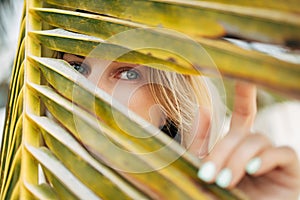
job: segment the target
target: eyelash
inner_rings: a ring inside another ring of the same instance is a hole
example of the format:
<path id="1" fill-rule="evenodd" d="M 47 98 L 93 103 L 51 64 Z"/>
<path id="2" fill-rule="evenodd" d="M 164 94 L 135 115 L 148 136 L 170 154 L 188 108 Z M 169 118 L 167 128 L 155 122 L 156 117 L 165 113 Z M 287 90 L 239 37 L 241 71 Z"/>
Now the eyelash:
<path id="1" fill-rule="evenodd" d="M 118 69 L 117 69 L 113 76 L 114 78 L 118 78 L 118 79 L 130 81 L 138 79 L 142 78 L 141 77 L 141 73 L 137 70 L 131 67 L 123 67 Z M 89 66 L 81 62 L 71 61 L 68 63 L 77 71 L 83 75 L 87 77 L 90 73 L 91 71 Z M 122 77 L 122 73 L 124 73 L 125 72 L 135 72 L 136 74 L 136 78 L 132 79 L 129 78 L 128 75 L 124 75 L 128 77 L 126 78 Z M 80 70 L 81 69 L 84 69 L 84 71 L 80 71 Z M 81 68 L 79 69 L 80 66 Z"/>
<path id="2" fill-rule="evenodd" d="M 90 70 L 89 66 L 83 63 L 74 61 L 72 61 L 68 63 L 74 68 L 74 69 L 80 73 L 85 76 L 88 76 L 90 74 Z M 85 70 L 84 71 L 80 71 L 79 67 L 82 67 L 80 68 Z"/>
<path id="3" fill-rule="evenodd" d="M 141 73 L 137 70 L 133 68 L 129 67 L 125 67 L 118 69 L 114 74 L 114 78 L 117 78 L 122 80 L 131 81 L 136 80 L 141 78 Z M 122 73 L 124 73 L 125 72 L 135 72 L 136 74 L 135 73 L 136 77 L 131 79 L 130 78 L 129 76 L 128 78 L 128 74 L 124 76 L 126 76 L 126 78 L 123 77 L 122 79 Z"/>

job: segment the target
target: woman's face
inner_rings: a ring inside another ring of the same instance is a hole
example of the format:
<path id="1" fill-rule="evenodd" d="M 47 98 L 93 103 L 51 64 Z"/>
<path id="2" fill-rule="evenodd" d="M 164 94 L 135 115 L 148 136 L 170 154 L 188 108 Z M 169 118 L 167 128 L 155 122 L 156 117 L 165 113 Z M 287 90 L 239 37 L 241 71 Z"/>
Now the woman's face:
<path id="1" fill-rule="evenodd" d="M 144 66 L 125 63 L 107 61 L 94 58 L 86 58 L 70 54 L 64 54 L 62 58 L 66 61 L 89 80 L 114 98 L 145 119 L 155 126 L 158 127 L 163 125 L 165 121 L 160 107 L 156 104 L 150 91 L 148 78 L 149 68 Z"/>

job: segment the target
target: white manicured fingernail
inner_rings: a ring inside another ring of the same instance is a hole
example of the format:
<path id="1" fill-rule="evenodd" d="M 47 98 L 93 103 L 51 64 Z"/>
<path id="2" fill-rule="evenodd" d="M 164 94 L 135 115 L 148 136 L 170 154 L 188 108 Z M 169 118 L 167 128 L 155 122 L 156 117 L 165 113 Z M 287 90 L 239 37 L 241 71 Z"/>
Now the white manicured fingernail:
<path id="1" fill-rule="evenodd" d="M 197 175 L 198 175 L 199 178 L 204 181 L 208 182 L 212 181 L 215 175 L 216 171 L 216 167 L 214 163 L 210 161 L 209 161 L 205 163 L 204 163 L 199 170 Z"/>
<path id="2" fill-rule="evenodd" d="M 256 173 L 261 166 L 262 161 L 261 160 L 259 157 L 254 157 L 256 158 L 251 159 L 246 166 L 246 172 L 251 175 L 252 174 Z"/>
<path id="3" fill-rule="evenodd" d="M 224 168 L 226 169 L 221 170 L 216 179 L 216 184 L 221 187 L 224 188 L 228 187 L 232 179 L 232 173 L 230 169 L 228 168 Z"/>

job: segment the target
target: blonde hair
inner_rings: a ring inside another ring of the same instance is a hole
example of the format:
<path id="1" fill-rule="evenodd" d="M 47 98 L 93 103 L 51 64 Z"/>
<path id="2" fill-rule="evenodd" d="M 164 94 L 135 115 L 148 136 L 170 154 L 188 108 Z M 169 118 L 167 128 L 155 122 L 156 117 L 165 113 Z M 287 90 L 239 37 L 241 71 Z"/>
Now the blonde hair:
<path id="1" fill-rule="evenodd" d="M 218 95 L 214 94 L 211 94 L 211 88 L 208 84 L 210 82 L 199 76 L 186 75 L 173 72 L 160 70 L 152 68 L 149 68 L 148 78 L 149 80 L 149 87 L 156 104 L 160 105 L 163 112 L 166 118 L 166 122 L 170 122 L 176 127 L 177 131 L 180 135 L 181 144 L 186 148 L 191 144 L 193 137 L 192 126 L 195 119 L 195 116 L 199 106 L 205 107 L 212 112 L 212 125 L 210 128 L 210 149 L 215 142 L 219 134 L 218 133 L 220 128 L 217 124 L 219 114 L 220 106 L 216 109 L 212 102 L 212 98 L 218 99 Z M 63 53 L 57 52 L 53 57 L 62 58 Z"/>
<path id="2" fill-rule="evenodd" d="M 194 119 L 198 106 L 204 106 L 208 108 L 212 107 L 209 93 L 208 89 L 205 85 L 204 80 L 200 77 L 180 74 L 173 72 L 163 71 L 155 69 L 151 69 L 149 75 L 150 82 L 149 86 L 153 96 L 156 103 L 160 105 L 168 120 L 170 121 L 177 127 L 178 131 L 181 135 L 181 142 L 184 147 L 188 146 L 190 142 L 187 138 L 191 138 L 192 131 L 191 130 Z"/>

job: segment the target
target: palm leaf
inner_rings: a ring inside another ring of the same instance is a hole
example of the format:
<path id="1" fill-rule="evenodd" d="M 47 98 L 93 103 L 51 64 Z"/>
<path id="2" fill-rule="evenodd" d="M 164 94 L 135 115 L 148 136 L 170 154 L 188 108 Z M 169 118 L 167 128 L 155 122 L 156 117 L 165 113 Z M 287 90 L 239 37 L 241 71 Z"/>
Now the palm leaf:
<path id="1" fill-rule="evenodd" d="M 101 122 L 97 122 L 84 114 L 84 110 L 79 110 L 67 101 L 63 100 L 49 89 L 32 86 L 36 92 L 43 94 L 42 98 L 47 108 L 55 117 L 59 121 L 64 124 L 66 128 L 72 132 L 74 136 L 81 140 L 85 146 L 92 150 L 96 155 L 100 155 L 102 160 L 110 166 L 114 166 L 122 170 L 132 171 L 149 171 L 166 166 L 167 164 L 176 160 L 172 165 L 191 175 L 195 178 L 196 168 L 187 167 L 186 161 L 181 159 L 189 155 L 184 155 L 179 159 L 180 148 L 177 144 L 173 142 L 173 146 L 169 145 L 173 151 L 170 151 L 163 143 L 156 140 L 152 137 L 147 137 L 149 133 L 139 127 L 140 125 L 129 121 L 127 116 L 122 117 L 123 113 L 117 110 L 113 111 L 115 115 L 111 115 L 109 100 L 103 101 L 105 95 L 100 93 L 101 99 L 96 94 L 96 114 L 105 122 L 119 131 L 120 133 L 115 132 Z M 61 69 L 67 69 L 60 66 L 60 62 L 54 63 L 55 60 L 47 58 L 45 59 L 39 59 L 39 63 L 45 68 L 48 63 L 48 68 L 52 67 L 53 72 L 41 69 L 49 82 L 59 93 L 64 94 L 67 98 L 71 98 L 76 103 L 84 106 L 84 108 L 92 112 L 94 105 L 90 103 L 95 96 L 91 94 L 95 92 L 88 87 L 80 90 L 76 84 L 88 86 L 88 83 L 84 84 L 81 82 L 73 84 L 78 76 L 74 71 L 57 72 Z M 132 174 L 130 181 L 142 183 L 143 187 L 152 177 L 154 180 L 147 184 L 157 193 L 148 195 L 153 196 L 158 195 L 161 197 L 167 198 L 164 194 L 167 188 L 171 187 L 167 193 L 168 197 L 174 197 L 190 198 L 195 197 L 204 198 L 198 194 L 197 186 L 181 175 L 180 181 L 177 182 L 180 174 L 176 169 L 175 173 L 171 167 L 170 169 L 163 173 L 161 178 L 154 173 L 151 177 L 149 173 L 145 176 Z M 128 154 L 127 151 L 138 152 L 136 153 L 154 152 L 159 150 L 158 154 L 156 153 L 152 156 L 143 156 L 141 155 L 137 158 L 131 154 Z M 74 80 L 67 82 L 61 77 L 65 72 L 65 77 Z M 86 96 L 80 99 L 74 98 L 74 91 L 80 96 Z M 100 130 L 104 132 L 104 137 L 99 134 L 98 123 L 101 127 Z M 168 139 L 162 134 L 158 139 L 165 141 Z M 187 189 L 185 196 L 179 192 L 184 188 Z M 123 147 L 126 151 L 120 151 L 114 146 Z M 183 184 L 179 188 L 174 190 L 175 184 Z M 83 115 L 85 120 L 89 119 L 89 123 L 82 121 Z M 115 143 L 111 145 L 112 144 L 106 137 L 110 138 Z M 127 130 L 130 134 L 126 133 L 122 134 L 123 130 Z M 173 181 L 164 183 L 166 179 L 170 179 Z M 122 129 L 118 128 L 118 124 L 122 124 Z M 110 152 L 109 155 L 104 155 L 104 152 Z M 157 189 L 157 182 L 161 183 Z M 128 173 L 126 178 L 130 179 Z M 186 196 L 186 194 L 192 195 L 190 197 Z M 116 124 L 115 119 L 120 123 Z M 125 110 L 120 107 L 119 110 Z M 149 129 L 153 132 L 158 132 L 153 130 Z M 191 160 L 188 156 L 186 159 Z M 122 167 L 126 164 L 126 168 Z M 186 182 L 181 181 L 186 179 Z M 143 121 L 141 119 L 136 121 Z"/>
<path id="2" fill-rule="evenodd" d="M 111 97 L 79 75 L 69 64 L 59 59 L 50 58 L 53 52 L 58 51 L 87 56 L 99 56 L 90 53 L 100 45 L 101 58 L 113 59 L 119 54 L 118 61 L 147 65 L 156 68 L 184 74 L 202 74 L 214 77 L 216 72 L 215 63 L 221 75 L 228 78 L 241 79 L 253 82 L 286 96 L 300 97 L 300 73 L 299 64 L 295 64 L 253 51 L 245 50 L 223 40 L 223 36 L 233 36 L 245 39 L 280 44 L 300 48 L 300 33 L 299 12 L 296 0 L 290 0 L 283 5 L 280 1 L 224 1 L 220 0 L 200 1 L 162 0 L 156 1 L 118 1 L 96 0 L 89 1 L 49 0 L 42 2 L 28 0 L 25 6 L 18 46 L 12 77 L 6 120 L 1 149 L 0 199 L 165 199 L 208 199 L 209 195 L 221 199 L 239 199 L 243 198 L 238 191 L 227 191 L 212 184 L 205 184 L 197 178 L 198 159 L 188 153 L 178 144 L 133 113 L 128 113 L 125 107 L 117 103 L 112 104 Z M 181 52 L 193 62 L 188 62 L 180 56 L 164 51 L 157 51 L 156 47 L 141 49 L 136 47 L 147 45 L 146 40 L 156 41 L 163 46 L 169 45 L 172 50 Z M 125 42 L 111 36 L 125 31 L 133 31 L 135 37 L 129 38 Z M 213 60 L 207 60 L 207 55 L 193 54 L 199 44 Z M 185 36 L 154 27 L 164 27 L 182 32 L 192 37 L 194 41 Z M 144 155 L 151 152 L 150 156 Z M 144 173 L 132 173 L 138 171 Z"/>
<path id="3" fill-rule="evenodd" d="M 47 2 L 57 5 L 64 5 L 73 9 L 78 9 L 103 14 L 144 24 L 151 26 L 161 26 L 183 32 L 194 37 L 200 36 L 217 37 L 227 34 L 234 35 L 244 38 L 276 43 L 294 45 L 299 46 L 299 15 L 292 12 L 283 12 L 257 8 L 247 7 L 243 7 L 233 4 L 221 4 L 213 2 L 197 1 L 166 0 L 158 1 L 146 1 L 148 0 L 137 1 L 125 0 L 121 2 L 116 0 L 90 1 L 81 1 L 77 0 L 73 1 L 65 0 L 48 0 Z M 282 28 L 280 32 L 277 31 L 278 27 Z M 263 5 L 268 5 L 265 1 Z"/>
<path id="4" fill-rule="evenodd" d="M 48 171 L 50 173 L 55 177 L 56 181 L 51 183 L 55 183 L 57 181 L 61 184 L 59 184 L 61 191 L 63 186 L 68 188 L 66 188 L 66 190 L 70 190 L 72 191 L 68 191 L 73 193 L 73 199 L 79 198 L 80 199 L 100 199 L 93 192 L 74 177 L 72 173 L 62 165 L 60 161 L 57 159 L 55 157 L 50 151 L 45 148 L 37 148 L 27 145 L 26 146 L 26 150 L 40 162 Z"/>
<path id="5" fill-rule="evenodd" d="M 284 11 L 288 11 L 298 13 L 300 12 L 299 3 L 297 0 L 292 0 L 284 1 L 284 2 L 280 0 L 267 0 L 263 1 L 257 0 L 246 0 L 242 1 L 236 0 L 208 0 L 206 1 L 213 2 L 217 2 L 232 5 L 230 4 L 242 6 L 256 7 L 266 9 L 274 9 Z"/>
<path id="6" fill-rule="evenodd" d="M 86 151 L 80 144 L 63 129 L 53 122 L 46 118 L 37 117 L 33 116 L 28 116 L 33 121 L 42 129 L 42 132 L 48 146 L 60 160 L 64 160 L 65 156 L 69 158 L 64 164 L 71 169 L 74 174 L 80 178 L 85 184 L 89 185 L 96 194 L 103 198 L 109 198 L 113 194 L 117 197 L 121 199 L 127 199 L 129 195 L 133 195 L 131 197 L 135 199 L 141 199 L 146 197 L 141 194 L 133 187 L 129 185 L 111 170 L 107 167 L 98 162 L 92 157 Z M 87 168 L 86 173 L 77 173 L 83 170 L 82 168 Z M 82 158 L 85 162 L 81 162 Z M 124 194 L 127 192 L 128 196 Z M 56 130 L 60 130 L 59 132 Z"/>
<path id="7" fill-rule="evenodd" d="M 134 49 L 135 45 L 142 45 L 144 42 L 146 47 L 148 44 L 143 41 L 154 41 L 159 44 L 172 44 L 172 49 L 176 52 L 180 52 L 188 58 L 192 59 L 190 64 L 180 60 L 178 56 L 174 58 L 179 64 L 165 61 L 175 55 L 164 54 L 161 52 L 158 53 L 150 49 L 145 50 L 126 54 L 118 59 L 120 61 L 142 64 L 157 63 L 154 67 L 160 67 L 163 65 L 167 70 L 172 69 L 180 73 L 197 74 L 196 68 L 204 73 L 206 69 L 214 71 L 216 64 L 221 74 L 225 76 L 244 79 L 274 90 L 280 91 L 286 94 L 296 97 L 298 97 L 300 72 L 298 65 L 267 56 L 263 54 L 252 51 L 242 49 L 226 42 L 206 39 L 196 39 L 199 44 L 206 50 L 212 61 L 207 61 L 207 54 L 201 53 L 194 55 L 193 54 L 198 48 L 194 43 L 186 39 L 163 33 L 152 30 L 137 30 L 143 32 L 135 34 L 138 37 L 132 37 L 135 41 L 128 41 L 128 37 L 125 43 L 120 41 L 115 45 L 120 45 L 129 49 Z M 103 43 L 104 40 L 118 33 L 130 30 L 134 28 L 143 28 L 146 26 L 135 23 L 112 18 L 89 14 L 85 14 L 71 11 L 63 12 L 57 9 L 33 9 L 31 12 L 54 26 L 58 26 L 69 30 L 98 37 L 97 38 L 89 37 L 59 30 L 53 31 L 33 32 L 29 33 L 33 38 L 38 40 L 51 49 L 66 52 L 76 52 L 76 54 L 86 56 L 101 43 L 106 51 L 99 53 L 102 58 L 111 59 L 116 57 L 117 52 L 127 52 L 128 50 L 121 47 Z M 75 38 L 80 41 L 87 40 L 84 44 L 80 42 L 76 43 Z M 272 76 L 265 76 L 265 74 L 272 74 Z M 114 54 L 108 55 L 111 51 Z M 173 42 L 178 40 L 178 43 Z M 87 27 L 93 27 L 88 29 Z M 191 54 L 186 53 L 191 52 Z"/>

